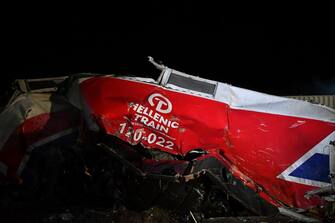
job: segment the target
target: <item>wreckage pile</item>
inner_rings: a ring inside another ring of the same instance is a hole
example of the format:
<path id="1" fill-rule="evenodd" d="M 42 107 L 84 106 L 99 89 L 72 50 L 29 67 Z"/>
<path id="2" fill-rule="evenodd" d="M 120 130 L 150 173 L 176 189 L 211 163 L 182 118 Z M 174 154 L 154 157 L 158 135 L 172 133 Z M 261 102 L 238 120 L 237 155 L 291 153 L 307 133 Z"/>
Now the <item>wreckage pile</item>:
<path id="1" fill-rule="evenodd" d="M 1 129 L 0 134 L 0 200 L 1 214 L 6 221 L 17 220 L 21 222 L 137 222 L 255 222 L 259 221 L 280 222 L 294 219 L 307 222 L 334 220 L 334 202 L 335 112 L 331 108 L 302 101 L 263 94 L 188 75 L 152 62 L 163 71 L 157 81 L 148 78 L 118 77 L 111 75 L 100 75 L 84 74 L 41 80 L 18 80 L 13 91 L 5 101 L 0 114 Z M 18 219 L 29 214 L 32 218 Z"/>
<path id="2" fill-rule="evenodd" d="M 37 151 L 32 156 L 23 175 L 29 178 L 24 178 L 22 184 L 15 186 L 11 184 L 2 185 L 1 204 L 1 216 L 4 222 L 43 222 L 47 223 L 62 222 L 170 222 L 228 222 L 242 221 L 247 222 L 257 222 L 262 219 L 271 222 L 282 222 L 290 218 L 277 215 L 270 217 L 249 217 L 255 215 L 236 200 L 204 179 L 181 184 L 164 178 L 143 178 L 110 154 L 110 151 L 86 144 L 79 148 L 63 148 L 51 147 L 42 151 Z M 174 160 L 172 156 L 156 151 L 151 154 L 145 154 L 146 157 L 150 156 L 154 159 Z M 116 139 L 105 140 L 119 146 L 120 141 Z M 173 176 L 172 168 L 166 168 L 165 173 Z M 136 154 L 132 154 L 134 160 L 139 159 Z M 235 216 L 235 218 L 221 218 L 224 216 Z"/>

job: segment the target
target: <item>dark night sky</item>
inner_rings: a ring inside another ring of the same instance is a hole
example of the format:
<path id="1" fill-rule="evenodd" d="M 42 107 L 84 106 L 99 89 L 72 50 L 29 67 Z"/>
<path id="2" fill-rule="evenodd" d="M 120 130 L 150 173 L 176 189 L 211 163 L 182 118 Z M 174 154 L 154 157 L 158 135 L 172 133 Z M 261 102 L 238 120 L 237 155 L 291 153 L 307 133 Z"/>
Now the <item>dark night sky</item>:
<path id="1" fill-rule="evenodd" d="M 104 10 L 93 8 L 83 11 L 79 9 L 59 10 L 52 7 L 42 9 L 28 10 L 24 8 L 12 10 L 2 19 L 3 35 L 5 39 L 2 43 L 2 74 L 7 79 L 1 83 L 6 87 L 10 81 L 19 77 L 43 77 L 82 72 L 128 74 L 154 77 L 158 73 L 147 61 L 148 54 L 170 66 L 184 72 L 259 91 L 281 95 L 298 94 L 335 94 L 335 39 L 333 33 L 335 18 L 334 13 L 317 10 L 294 9 L 285 11 L 238 9 L 233 11 L 226 7 L 189 1 L 184 1 L 177 4 L 164 4 L 152 0 L 150 3 L 139 3 L 135 5 L 110 6 Z"/>

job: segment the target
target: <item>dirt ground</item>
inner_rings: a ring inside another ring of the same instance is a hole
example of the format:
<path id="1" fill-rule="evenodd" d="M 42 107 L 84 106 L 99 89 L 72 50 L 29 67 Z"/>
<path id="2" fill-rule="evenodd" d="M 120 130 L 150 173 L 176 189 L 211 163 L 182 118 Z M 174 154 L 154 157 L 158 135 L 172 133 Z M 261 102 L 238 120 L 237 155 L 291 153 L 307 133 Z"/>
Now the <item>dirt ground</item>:
<path id="1" fill-rule="evenodd" d="M 291 222 L 292 223 L 297 221 L 282 216 L 268 217 L 250 216 L 252 217 L 225 217 L 209 219 L 202 221 L 195 221 L 189 216 L 183 220 L 177 219 L 172 216 L 167 211 L 157 208 L 152 208 L 146 211 L 138 212 L 131 211 L 124 209 L 116 212 L 110 209 L 82 208 L 61 209 L 55 210 L 56 209 L 44 210 L 30 209 L 24 208 L 26 209 L 12 209 L 10 210 L 0 209 L 0 222 L 5 223 L 9 222 L 14 223 L 18 222 L 23 223 L 167 223 L 188 222 L 201 223 L 199 222 L 210 223 L 219 223 L 223 222 L 234 223 L 239 223 L 243 222 L 252 223 L 258 222 L 267 223 Z"/>

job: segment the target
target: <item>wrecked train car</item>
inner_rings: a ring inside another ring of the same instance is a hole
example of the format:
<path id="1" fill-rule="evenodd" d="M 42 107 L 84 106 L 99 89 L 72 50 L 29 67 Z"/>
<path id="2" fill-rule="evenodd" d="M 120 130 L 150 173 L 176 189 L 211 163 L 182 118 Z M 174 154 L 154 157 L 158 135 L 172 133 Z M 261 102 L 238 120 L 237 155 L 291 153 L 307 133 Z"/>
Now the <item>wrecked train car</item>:
<path id="1" fill-rule="evenodd" d="M 80 193 L 114 202 L 118 201 L 135 210 L 144 210 L 155 205 L 181 213 L 190 213 L 193 220 L 213 217 L 251 215 L 274 216 L 279 213 L 304 221 L 313 221 L 331 219 L 334 212 L 334 171 L 335 112 L 332 108 L 299 100 L 260 93 L 189 75 L 158 64 L 150 60 L 161 72 L 159 79 L 105 75 L 82 74 L 46 80 L 26 80 L 17 82 L 18 89 L 1 113 L 0 150 L 0 166 L 1 184 L 10 187 L 15 184 L 21 185 L 36 197 L 36 193 L 44 199 L 52 199 L 56 196 L 66 198 L 68 194 Z M 63 190 L 57 188 L 61 181 Z"/>

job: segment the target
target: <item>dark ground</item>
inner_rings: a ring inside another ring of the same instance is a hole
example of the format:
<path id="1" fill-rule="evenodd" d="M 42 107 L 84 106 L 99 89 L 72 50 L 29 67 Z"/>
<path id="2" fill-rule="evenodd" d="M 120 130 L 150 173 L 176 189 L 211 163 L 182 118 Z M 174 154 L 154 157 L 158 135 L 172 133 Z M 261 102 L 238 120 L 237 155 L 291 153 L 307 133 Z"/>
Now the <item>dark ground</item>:
<path id="1" fill-rule="evenodd" d="M 30 209 L 18 210 L 12 210 L 4 214 L 0 212 L 4 222 L 36 223 L 113 223 L 179 223 L 173 217 L 169 216 L 167 212 L 161 209 L 156 208 L 152 208 L 146 211 L 140 213 L 127 210 L 121 210 L 117 213 L 107 209 L 87 208 L 73 208 L 71 209 L 64 209 L 44 211 Z M 211 218 L 202 223 L 238 223 L 242 222 L 249 223 L 255 223 L 259 222 L 266 223 L 298 223 L 298 221 L 282 216 L 269 217 L 259 216 L 251 216 L 247 217 L 233 217 Z M 190 218 L 188 222 L 193 222 Z M 7 218 L 4 220 L 3 216 Z"/>

